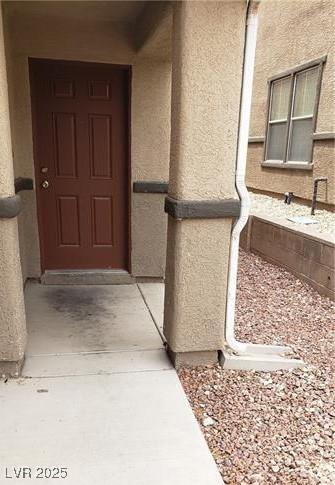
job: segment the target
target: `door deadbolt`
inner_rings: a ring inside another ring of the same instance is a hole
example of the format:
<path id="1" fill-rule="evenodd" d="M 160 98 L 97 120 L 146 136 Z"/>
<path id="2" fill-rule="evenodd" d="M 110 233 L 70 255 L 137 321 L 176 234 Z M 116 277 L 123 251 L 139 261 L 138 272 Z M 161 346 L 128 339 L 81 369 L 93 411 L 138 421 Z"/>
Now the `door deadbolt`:
<path id="1" fill-rule="evenodd" d="M 41 185 L 43 186 L 41 187 L 45 189 L 49 187 L 49 182 L 46 180 L 44 180 Z"/>

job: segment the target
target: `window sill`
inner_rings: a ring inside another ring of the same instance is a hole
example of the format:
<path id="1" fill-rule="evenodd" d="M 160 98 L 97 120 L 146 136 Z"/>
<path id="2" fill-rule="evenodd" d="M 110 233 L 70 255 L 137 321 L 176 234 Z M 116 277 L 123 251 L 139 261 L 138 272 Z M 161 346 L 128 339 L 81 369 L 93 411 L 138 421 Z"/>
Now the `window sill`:
<path id="1" fill-rule="evenodd" d="M 265 139 L 265 137 L 263 136 L 253 136 L 255 137 L 250 137 L 248 138 L 248 142 L 249 144 L 254 143 L 264 143 Z"/>
<path id="2" fill-rule="evenodd" d="M 305 170 L 309 171 L 313 170 L 313 166 L 314 164 L 310 162 L 290 162 L 272 161 L 268 160 L 262 162 L 261 166 L 267 168 L 277 168 L 284 169 L 301 170 Z"/>
<path id="3" fill-rule="evenodd" d="M 312 138 L 314 141 L 317 140 L 331 140 L 335 139 L 335 133 L 333 132 L 320 132 L 318 133 L 313 133 Z"/>

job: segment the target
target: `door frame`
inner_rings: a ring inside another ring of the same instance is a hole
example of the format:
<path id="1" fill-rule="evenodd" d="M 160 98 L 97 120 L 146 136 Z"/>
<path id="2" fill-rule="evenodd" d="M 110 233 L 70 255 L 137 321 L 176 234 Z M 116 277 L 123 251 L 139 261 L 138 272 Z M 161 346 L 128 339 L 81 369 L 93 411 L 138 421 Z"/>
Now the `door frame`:
<path id="1" fill-rule="evenodd" d="M 37 216 L 38 232 L 40 251 L 40 258 L 41 276 L 45 271 L 45 251 L 43 238 L 41 229 L 42 225 L 39 194 L 40 188 L 37 184 L 39 177 L 39 173 L 37 165 L 37 128 L 36 95 L 34 83 L 34 66 L 42 62 L 58 63 L 65 65 L 85 65 L 96 66 L 107 65 L 113 68 L 126 72 L 127 78 L 127 86 L 126 113 L 127 117 L 126 130 L 127 130 L 126 137 L 127 141 L 126 146 L 127 152 L 125 156 L 127 163 L 126 170 L 127 188 L 126 211 L 128 215 L 127 230 L 127 264 L 126 266 L 127 270 L 131 275 L 131 249 L 132 245 L 131 236 L 131 197 L 132 193 L 131 188 L 131 105 L 132 83 L 132 66 L 128 65 L 85 61 L 42 58 L 28 57 L 29 82 L 31 109 L 32 135 L 33 147 L 33 158 L 35 181 L 35 188 Z"/>

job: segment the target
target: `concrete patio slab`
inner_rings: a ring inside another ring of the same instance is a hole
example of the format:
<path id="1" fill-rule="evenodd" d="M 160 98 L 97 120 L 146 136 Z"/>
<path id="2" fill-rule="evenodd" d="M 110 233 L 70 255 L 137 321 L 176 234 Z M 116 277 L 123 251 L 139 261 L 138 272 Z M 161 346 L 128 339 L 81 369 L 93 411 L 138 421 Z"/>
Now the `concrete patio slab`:
<path id="1" fill-rule="evenodd" d="M 46 286 L 35 283 L 29 283 L 26 287 L 25 295 L 28 326 L 28 340 L 27 355 L 51 354 L 109 350 L 116 351 L 163 348 L 163 343 L 156 330 L 137 285 L 57 286 Z"/>
<path id="2" fill-rule="evenodd" d="M 55 479 L 37 479 L 38 468 L 65 468 L 68 476 L 56 481 L 75 485 L 222 485 L 222 480 L 176 374 L 162 348 L 163 344 L 151 315 L 159 312 L 159 301 L 163 302 L 161 285 L 146 287 L 148 298 L 145 303 L 137 286 L 82 286 L 50 287 L 29 283 L 26 292 L 26 305 L 28 310 L 29 350 L 23 370 L 23 378 L 0 383 L 0 483 L 23 484 L 22 478 L 16 479 L 14 474 L 23 466 L 32 474 L 29 483 L 54 483 Z"/>
<path id="3" fill-rule="evenodd" d="M 0 386 L 1 416 L 1 437 L 0 444 L 1 474 L 6 466 L 9 471 L 18 466 L 30 467 L 35 477 L 37 467 L 67 467 L 68 477 L 63 483 L 74 485 L 194 485 L 222 485 L 221 479 L 174 370 L 151 372 L 132 372 L 123 374 L 14 380 Z M 32 478 L 29 483 L 48 483 L 53 480 L 41 480 Z M 23 481 L 12 479 L 10 483 L 20 483 Z"/>

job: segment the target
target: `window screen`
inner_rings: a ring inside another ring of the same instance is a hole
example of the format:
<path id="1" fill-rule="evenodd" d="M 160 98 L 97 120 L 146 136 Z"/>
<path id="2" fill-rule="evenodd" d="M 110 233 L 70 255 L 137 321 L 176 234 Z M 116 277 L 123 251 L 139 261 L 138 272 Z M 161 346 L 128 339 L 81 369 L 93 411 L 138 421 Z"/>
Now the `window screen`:
<path id="1" fill-rule="evenodd" d="M 291 131 L 288 158 L 289 161 L 310 161 L 312 152 L 313 116 L 316 96 L 318 77 L 318 69 L 316 68 L 302 72 L 296 75 L 295 84 L 295 92 Z"/>
<path id="2" fill-rule="evenodd" d="M 275 160 L 283 160 L 285 147 L 289 102 L 290 86 L 290 78 L 286 78 L 273 83 L 272 89 L 268 139 L 268 158 Z"/>

